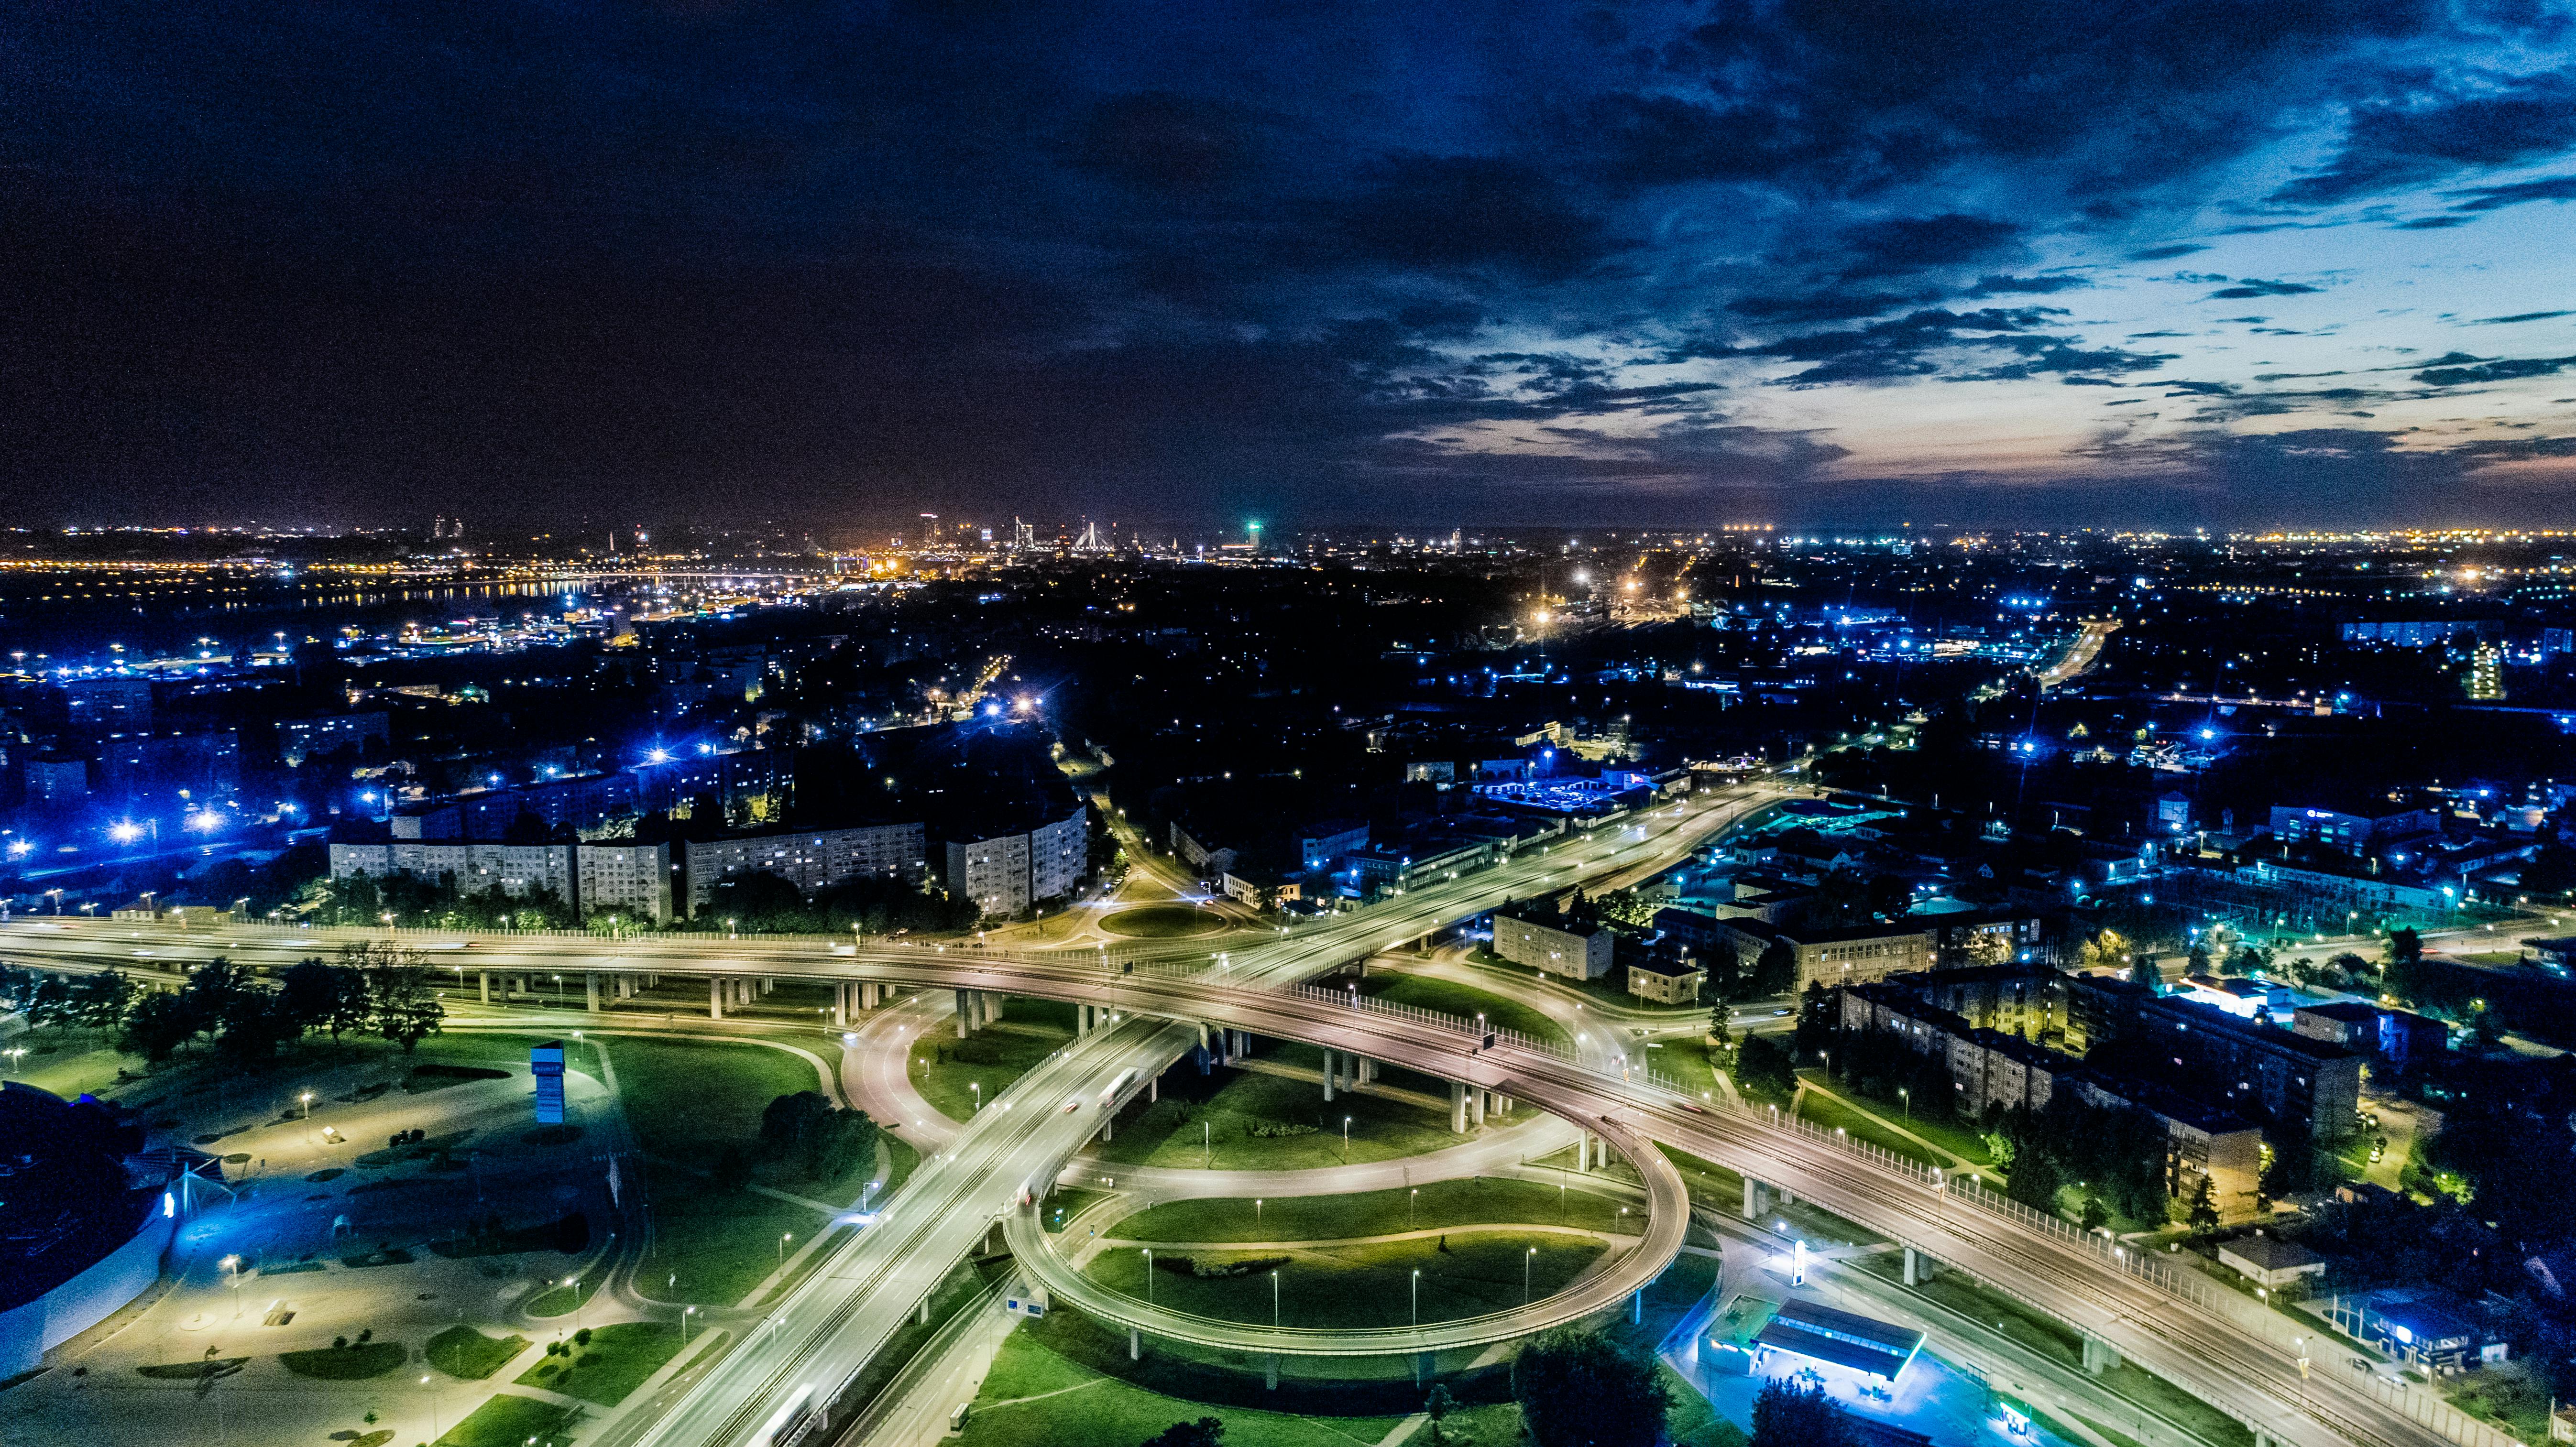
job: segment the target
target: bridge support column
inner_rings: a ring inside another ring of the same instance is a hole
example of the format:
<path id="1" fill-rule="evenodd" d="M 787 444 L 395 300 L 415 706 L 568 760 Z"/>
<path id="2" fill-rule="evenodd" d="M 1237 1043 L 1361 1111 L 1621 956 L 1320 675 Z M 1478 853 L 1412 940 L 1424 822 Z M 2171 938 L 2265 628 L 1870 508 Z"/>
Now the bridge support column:
<path id="1" fill-rule="evenodd" d="M 927 1325 L 929 1318 L 930 1304 L 928 1296 L 925 1296 L 918 1305 L 916 1317 L 917 1324 Z"/>
<path id="2" fill-rule="evenodd" d="M 758 983 L 758 993 L 765 996 L 773 992 L 777 982 L 775 977 L 762 977 Z"/>
<path id="3" fill-rule="evenodd" d="M 724 997 L 726 981 L 721 977 L 709 976 L 709 1000 L 708 1011 L 710 1020 L 722 1020 L 724 1016 Z"/>
<path id="4" fill-rule="evenodd" d="M 1114 1111 L 1105 1114 L 1097 1139 L 1103 1143 L 1108 1143 L 1113 1139 L 1114 1117 Z"/>
<path id="5" fill-rule="evenodd" d="M 1467 1102 L 1468 1086 L 1463 1082 L 1451 1082 L 1451 1128 L 1454 1134 L 1465 1134 L 1468 1128 L 1467 1119 Z"/>
<path id="6" fill-rule="evenodd" d="M 1131 1361 L 1138 1360 L 1141 1354 L 1141 1335 L 1138 1329 L 1131 1326 L 1128 1335 L 1129 1352 Z"/>
<path id="7" fill-rule="evenodd" d="M 1642 1324 L 1642 1288 L 1632 1295 L 1632 1324 Z"/>
<path id="8" fill-rule="evenodd" d="M 488 1006 L 491 1002 L 491 977 L 489 971 L 478 971 L 477 974 L 480 991 L 481 1003 Z"/>
<path id="9" fill-rule="evenodd" d="M 875 982 L 862 982 L 859 987 L 861 994 L 861 1009 L 872 1010 L 880 1008 L 884 999 L 884 986 Z"/>
<path id="10" fill-rule="evenodd" d="M 846 983 L 835 983 L 831 1017 L 833 1025 L 837 1028 L 846 1026 L 848 1022 L 848 988 Z"/>
<path id="11" fill-rule="evenodd" d="M 1748 1175 L 1743 1178 L 1742 1216 L 1746 1221 L 1756 1220 L 1763 1212 L 1763 1188 L 1761 1183 Z"/>
<path id="12" fill-rule="evenodd" d="M 1149 1080 L 1147 1090 L 1147 1097 L 1149 1104 L 1159 1101 L 1159 1074 Z"/>
<path id="13" fill-rule="evenodd" d="M 1414 1355 L 1414 1382 L 1417 1388 L 1424 1385 L 1431 1373 L 1433 1365 L 1433 1353 L 1425 1351 Z"/>
<path id="14" fill-rule="evenodd" d="M 585 1011 L 595 1013 L 601 1009 L 600 1002 L 599 976 L 597 972 L 584 972 L 585 992 Z"/>
<path id="15" fill-rule="evenodd" d="M 1470 1089 L 1470 1112 L 1473 1126 L 1482 1127 L 1485 1123 L 1486 1109 L 1489 1092 L 1479 1087 Z"/>
<path id="16" fill-rule="evenodd" d="M 965 1039 L 970 1032 L 971 992 L 960 989 L 954 992 L 955 1034 L 958 1039 Z"/>
<path id="17" fill-rule="evenodd" d="M 1919 1285 L 1919 1259 L 1917 1249 L 1909 1245 L 1903 1248 L 1903 1284 L 1909 1287 Z"/>
<path id="18" fill-rule="evenodd" d="M 1338 1052 L 1329 1048 L 1324 1051 L 1322 1078 L 1322 1099 L 1329 1104 L 1335 1097 L 1335 1087 L 1338 1074 Z"/>
<path id="19" fill-rule="evenodd" d="M 1267 1355 L 1265 1362 L 1265 1388 L 1271 1390 L 1277 1390 L 1279 1372 L 1278 1355 L 1273 1353 Z"/>
<path id="20" fill-rule="evenodd" d="M 2087 1333 L 2082 1340 L 2082 1366 L 2087 1373 L 2096 1375 L 2121 1365 L 2121 1354 L 2116 1346 L 2091 1333 Z"/>

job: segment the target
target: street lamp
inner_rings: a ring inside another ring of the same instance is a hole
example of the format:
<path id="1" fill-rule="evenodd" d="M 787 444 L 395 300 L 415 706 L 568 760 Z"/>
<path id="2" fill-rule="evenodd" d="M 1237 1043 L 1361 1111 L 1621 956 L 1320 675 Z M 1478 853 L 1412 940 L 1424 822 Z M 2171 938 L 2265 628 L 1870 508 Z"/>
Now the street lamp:
<path id="1" fill-rule="evenodd" d="M 221 1259 L 219 1265 L 229 1273 L 234 1303 L 234 1317 L 238 1319 L 240 1312 L 239 1288 L 241 1280 L 240 1257 L 236 1255 L 228 1255 Z"/>
<path id="2" fill-rule="evenodd" d="M 1416 1223 L 1415 1218 L 1415 1209 L 1418 1202 L 1419 1188 L 1410 1188 L 1408 1202 L 1408 1230 L 1413 1229 Z"/>
<path id="3" fill-rule="evenodd" d="M 436 1393 L 430 1375 L 424 1373 L 418 1380 L 429 1403 L 433 1424 L 431 1437 L 434 1442 L 440 1434 L 438 1422 Z"/>
<path id="4" fill-rule="evenodd" d="M 1269 1273 L 1274 1286 L 1274 1333 L 1280 1329 L 1280 1280 L 1278 1271 L 1274 1270 Z"/>
<path id="5" fill-rule="evenodd" d="M 689 1317 L 699 1313 L 700 1309 L 695 1305 L 684 1307 L 682 1324 L 683 1328 L 683 1346 L 685 1346 L 689 1338 Z"/>
<path id="6" fill-rule="evenodd" d="M 1351 1117 L 1346 1115 L 1342 1124 L 1343 1147 L 1342 1158 L 1346 1165 L 1349 1161 L 1349 1130 L 1351 1122 Z"/>
<path id="7" fill-rule="evenodd" d="M 1142 1248 L 1146 1292 L 1150 1309 L 1153 1304 L 1153 1289 L 1152 1267 L 1153 1254 L 1150 1248 Z"/>
<path id="8" fill-rule="evenodd" d="M 576 1316 L 576 1329 L 580 1330 L 582 1323 L 581 1313 L 583 1302 L 579 1289 L 580 1277 L 576 1275 L 565 1278 L 563 1284 L 573 1293 Z"/>
<path id="9" fill-rule="evenodd" d="M 792 1239 L 792 1233 L 782 1233 L 777 1250 L 779 1268 L 783 1270 L 784 1248 Z"/>
<path id="10" fill-rule="evenodd" d="M 1256 1210 L 1256 1229 L 1258 1232 L 1261 1222 L 1261 1215 L 1263 1202 L 1262 1198 L 1256 1198 L 1255 1202 Z"/>
<path id="11" fill-rule="evenodd" d="M 310 1109 L 310 1103 L 313 1098 L 314 1092 L 307 1090 L 300 1093 L 299 1097 L 302 1107 L 302 1115 L 304 1119 L 309 1121 Z"/>
<path id="12" fill-rule="evenodd" d="M 1910 1091 L 1904 1087 L 1900 1087 L 1899 1092 L 1904 1111 L 1908 1119 L 1910 1119 Z"/>
<path id="13" fill-rule="evenodd" d="M 1419 1280 L 1422 1273 L 1417 1267 L 1411 1271 L 1412 1303 L 1412 1326 L 1417 1329 L 1419 1324 Z"/>
<path id="14" fill-rule="evenodd" d="M 1533 1246 L 1526 1249 L 1524 1263 L 1524 1305 L 1528 1305 L 1532 1297 L 1531 1278 L 1531 1270 L 1537 1249 Z"/>
<path id="15" fill-rule="evenodd" d="M 974 1104 L 970 1114 L 980 1114 L 980 1082 L 970 1082 L 970 1089 L 973 1093 Z"/>

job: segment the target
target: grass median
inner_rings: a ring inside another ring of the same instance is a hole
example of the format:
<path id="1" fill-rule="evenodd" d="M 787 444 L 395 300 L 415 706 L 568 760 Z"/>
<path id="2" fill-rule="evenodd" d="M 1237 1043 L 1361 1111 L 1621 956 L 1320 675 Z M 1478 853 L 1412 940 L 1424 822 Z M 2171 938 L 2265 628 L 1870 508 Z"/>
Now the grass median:
<path id="1" fill-rule="evenodd" d="M 1349 1120 L 1348 1162 L 1391 1160 L 1441 1149 L 1465 1139 L 1451 1133 L 1446 1113 L 1374 1095 L 1346 1095 L 1324 1103 L 1316 1081 L 1221 1069 L 1203 1078 L 1185 1064 L 1164 1076 L 1160 1100 L 1147 1105 L 1140 1097 L 1120 1114 L 1111 1141 L 1094 1146 L 1096 1156 L 1112 1163 L 1226 1170 L 1290 1170 L 1337 1165 L 1345 1162 L 1344 1121 Z"/>
<path id="2" fill-rule="evenodd" d="M 1160 1204 L 1122 1220 L 1103 1234 L 1149 1241 L 1236 1242 L 1337 1240 L 1425 1229 L 1484 1224 L 1560 1225 L 1585 1230 L 1634 1232 L 1636 1217 L 1620 1215 L 1621 1202 L 1565 1185 L 1503 1178 L 1473 1177 L 1432 1182 L 1416 1188 L 1263 1200 L 1258 1206 L 1249 1198 L 1209 1198 Z"/>
<path id="3" fill-rule="evenodd" d="M 1393 1327 L 1451 1321 L 1511 1309 L 1563 1290 L 1609 1249 L 1594 1237 L 1521 1227 L 1343 1245 L 1305 1245 L 1195 1253 L 1161 1252 L 1153 1268 L 1151 1299 L 1160 1306 L 1218 1320 L 1267 1325 L 1275 1318 L 1286 1327 L 1341 1330 Z M 1144 1249 L 1103 1250 L 1084 1270 L 1094 1282 L 1139 1299 L 1148 1297 Z"/>

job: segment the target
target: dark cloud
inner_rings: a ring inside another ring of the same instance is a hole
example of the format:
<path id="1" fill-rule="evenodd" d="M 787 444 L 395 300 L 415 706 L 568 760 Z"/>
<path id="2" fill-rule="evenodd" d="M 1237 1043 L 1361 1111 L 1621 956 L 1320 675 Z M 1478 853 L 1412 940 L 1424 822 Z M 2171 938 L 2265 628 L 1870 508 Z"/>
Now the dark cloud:
<path id="1" fill-rule="evenodd" d="M 2010 221 L 1960 213 L 1946 213 L 1927 217 L 1895 218 L 1855 227 L 1843 238 L 1854 258 L 1842 271 L 1847 279 L 1880 277 L 1980 261 L 2012 251 L 2023 227 Z"/>
<path id="2" fill-rule="evenodd" d="M 1369 190 L 1337 208 L 1344 233 L 1364 255 L 1406 266 L 1448 268 L 1496 265 L 1549 278 L 1572 274 L 1616 249 L 1599 218 L 1578 208 L 1557 183 L 1527 164 L 1483 157 L 1415 156 L 1398 157 L 1375 168 Z"/>
<path id="3" fill-rule="evenodd" d="M 2457 209 L 2464 212 L 2485 212 L 2528 203 L 2576 200 L 2576 176 L 2561 176 L 2446 193 L 2458 202 Z"/>
<path id="4" fill-rule="evenodd" d="M 2013 302 L 2058 294 L 2142 298 L 2116 267 L 2192 255 L 2209 206 L 2284 143 L 2332 157 L 2284 205 L 2422 189 L 2371 213 L 2369 235 L 2576 196 L 2576 177 L 2482 185 L 2476 172 L 2570 149 L 2555 81 L 2493 78 L 2560 43 L 2548 17 L 2433 0 L 2172 0 L 2118 16 L 2016 0 L 1750 0 L 1678 14 L 1541 0 L 1489 15 L 1432 7 L 838 5 L 809 0 L 678 0 L 648 5 L 93 0 L 21 7 L 0 25 L 10 186 L 0 190 L 0 345 L 12 386 L 0 423 L 0 502 L 37 521 L 79 506 L 150 519 L 217 508 L 306 521 L 409 519 L 434 497 L 443 511 L 720 513 L 1127 506 L 1328 517 L 1393 498 L 1477 516 L 1482 496 L 1567 493 L 1606 517 L 1622 498 L 1889 497 L 1890 478 L 1819 490 L 1846 457 L 1827 431 L 1766 431 L 1720 409 L 1758 406 L 1755 370 L 1801 389 L 1954 380 L 2137 386 L 2176 357 L 2094 344 L 2065 312 Z M 1420 436 L 1444 427 L 1533 437 L 1563 455 L 1493 454 Z M 2213 336 L 2177 292 L 2122 341 Z M 2485 382 L 2522 363 L 2449 357 L 2407 367 Z M 2304 283 L 2211 278 L 2222 299 L 2314 292 Z M 1739 385 L 1639 373 L 1625 359 L 1690 365 Z M 2202 449 L 2193 467 L 2274 466 L 2269 454 Z M 1965 498 L 1993 480 L 1925 472 L 1922 487 Z M 2087 507 L 2122 495 L 2077 475 L 2065 485 Z M 2443 300 L 2451 316 L 2532 303 Z M 2231 230 L 2316 223 L 2259 213 Z"/>
<path id="5" fill-rule="evenodd" d="M 2525 312 L 2510 315 L 2480 318 L 2462 324 L 2466 325 L 2502 325 L 2552 319 L 2576 315 L 2576 309 Z"/>
<path id="6" fill-rule="evenodd" d="M 2432 386 L 2447 387 L 2485 383 L 2556 374 L 2576 364 L 2576 356 L 2544 359 L 2509 359 L 2479 362 L 2468 359 L 2470 365 L 2435 366 L 2413 374 L 2415 379 Z"/>
<path id="7" fill-rule="evenodd" d="M 2236 285 L 2211 293 L 2207 300 L 2228 299 L 2247 299 L 2315 293 L 2322 288 L 2307 284 L 2247 278 Z"/>
<path id="8" fill-rule="evenodd" d="M 2091 282 L 2083 277 L 2060 275 L 2021 277 L 1989 274 L 1963 294 L 1969 298 L 1978 299 L 2001 295 L 2030 294 L 2050 294 L 2089 286 Z"/>
<path id="9" fill-rule="evenodd" d="M 2293 205 L 2322 205 L 2447 177 L 2461 169 L 2507 165 L 2556 154 L 2576 145 L 2576 81 L 2565 75 L 2549 74 L 2498 86 L 2490 93 L 2461 98 L 2443 96 L 2364 106 L 2351 116 L 2341 154 L 2329 169 L 2284 186 L 2272 199 Z"/>

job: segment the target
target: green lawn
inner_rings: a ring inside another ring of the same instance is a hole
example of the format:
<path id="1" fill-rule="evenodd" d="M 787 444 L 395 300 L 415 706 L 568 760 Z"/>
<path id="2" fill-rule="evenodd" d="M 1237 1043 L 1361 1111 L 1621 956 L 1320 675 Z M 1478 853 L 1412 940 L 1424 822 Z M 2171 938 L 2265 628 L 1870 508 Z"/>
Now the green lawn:
<path id="1" fill-rule="evenodd" d="M 1397 1416 L 1357 1417 L 1304 1416 L 1176 1398 L 1100 1374 L 1061 1356 L 1024 1331 L 1005 1340 L 970 1412 L 959 1447 L 1133 1447 L 1175 1423 L 1212 1415 L 1225 1423 L 1225 1447 L 1348 1447 L 1379 1442 L 1403 1419 Z"/>
<path id="2" fill-rule="evenodd" d="M 705 1178 L 649 1162 L 642 1169 L 653 1213 L 653 1242 L 636 1278 L 639 1289 L 658 1299 L 709 1305 L 735 1305 L 776 1268 L 779 1235 L 792 1232 L 799 1245 L 828 1221 L 812 1210 L 751 1191 L 724 1191 Z"/>
<path id="3" fill-rule="evenodd" d="M 1027 1034 L 1016 1028 L 987 1028 L 960 1042 L 950 1033 L 933 1033 L 913 1043 L 907 1069 L 912 1082 L 934 1109 L 954 1120 L 966 1120 L 978 1107 L 978 1086 L 982 1103 L 993 1103 L 1007 1087 L 1073 1040 L 1071 1027 L 1060 1030 L 1038 1025 L 1044 1034 Z M 1010 1025 L 1033 1024 L 1013 1018 Z M 1019 1001 L 1011 1005 L 1016 1018 Z"/>
<path id="4" fill-rule="evenodd" d="M 406 1348 L 399 1342 L 372 1341 L 367 1343 L 282 1353 L 279 1360 L 290 1372 L 310 1378 L 339 1381 L 364 1380 L 382 1375 L 402 1365 L 407 1357 Z"/>
<path id="5" fill-rule="evenodd" d="M 1043 1224 L 1049 1232 L 1059 1230 L 1106 1194 L 1077 1187 L 1060 1187 L 1051 1192 L 1046 1199 Z"/>
<path id="6" fill-rule="evenodd" d="M 1157 939 L 1179 938 L 1218 933 L 1227 927 L 1227 918 L 1216 911 L 1182 903 L 1133 907 L 1108 914 L 1099 921 L 1100 927 L 1111 934 L 1134 938 Z"/>
<path id="7" fill-rule="evenodd" d="M 1678 1081 L 1687 1093 L 1705 1102 L 1724 1099 L 1717 1082 L 1718 1071 L 1710 1062 L 1707 1049 L 1699 1036 L 1690 1036 L 1658 1041 L 1633 1042 L 1632 1058 L 1641 1060 L 1660 1074 Z"/>
<path id="8" fill-rule="evenodd" d="M 1342 1121 L 1350 1118 L 1348 1159 L 1354 1162 L 1392 1159 L 1442 1149 L 1464 1139 L 1449 1132 L 1447 1114 L 1374 1096 L 1342 1096 L 1327 1105 L 1317 1083 L 1220 1068 L 1206 1078 L 1185 1065 L 1165 1074 L 1161 1100 L 1148 1106 L 1140 1096 L 1119 1115 L 1111 1142 L 1093 1147 L 1098 1157 L 1116 1163 L 1182 1167 L 1287 1170 L 1340 1164 L 1344 1158 Z M 1314 1128 L 1311 1134 L 1265 1137 L 1253 1135 L 1255 1128 L 1299 1125 Z"/>
<path id="9" fill-rule="evenodd" d="M 1639 998 L 1611 985 L 1607 979 L 1578 981 L 1559 976 L 1547 976 L 1532 967 L 1508 962 L 1480 946 L 1465 957 L 1466 963 L 1480 970 L 1514 981 L 1533 982 L 1543 979 L 1547 984 L 1583 997 L 1587 1003 L 1625 1010 L 1649 1010 L 1668 1013 L 1676 1019 L 1692 1015 L 1706 1017 L 1710 1007 L 1695 1004 L 1688 1006 L 1664 1006 Z"/>
<path id="10" fill-rule="evenodd" d="M 1580 1229 L 1620 1230 L 1619 1203 L 1581 1189 L 1579 1175 L 1573 1189 L 1532 1181 L 1483 1177 L 1437 1181 L 1413 1189 L 1265 1200 L 1256 1212 L 1253 1200 L 1216 1198 L 1181 1201 L 1155 1206 L 1119 1222 L 1103 1234 L 1138 1240 L 1226 1242 L 1334 1240 L 1474 1224 L 1566 1225 Z"/>
<path id="11" fill-rule="evenodd" d="M 1491 1025 L 1508 1028 L 1543 1041 L 1568 1042 L 1568 1033 L 1546 1014 L 1508 998 L 1447 980 L 1391 973 L 1372 973 L 1361 984 L 1361 993 L 1390 1002 L 1471 1018 L 1481 1013 Z"/>
<path id="12" fill-rule="evenodd" d="M 1436 1239 L 1202 1254 L 1203 1261 L 1286 1255 L 1289 1262 L 1277 1267 L 1278 1319 L 1287 1326 L 1339 1329 L 1406 1325 L 1413 1321 L 1415 1274 L 1419 1272 L 1419 1321 L 1429 1323 L 1477 1316 L 1523 1304 L 1525 1260 L 1528 1300 L 1558 1292 L 1607 1249 L 1591 1238 L 1526 1229 L 1458 1235 L 1447 1239 L 1445 1252 Z M 1152 1300 L 1159 1305 L 1221 1320 L 1266 1324 L 1273 1316 L 1273 1283 L 1267 1269 L 1242 1277 L 1209 1280 L 1158 1266 L 1153 1273 Z M 1118 1249 L 1103 1252 L 1086 1267 L 1086 1276 L 1110 1288 L 1141 1299 L 1147 1295 L 1142 1251 Z"/>
<path id="13" fill-rule="evenodd" d="M 567 1409 L 526 1397 L 505 1394 L 492 1397 L 438 1439 L 438 1447 L 523 1447 L 532 1441 L 540 1447 L 562 1447 L 571 1441 L 571 1428 L 582 1414 L 581 1408 Z"/>
<path id="14" fill-rule="evenodd" d="M 1889 1129 L 1874 1117 L 1851 1108 L 1837 1100 L 1828 1099 L 1811 1090 L 1801 1095 L 1798 1108 L 1800 1118 L 1826 1129 L 1845 1131 L 1853 1138 L 1876 1145 L 1901 1157 L 1925 1166 L 1946 1165 L 1935 1153 Z"/>
<path id="15" fill-rule="evenodd" d="M 678 1325 L 637 1321 L 592 1328 L 589 1344 L 573 1346 L 573 1357 L 550 1357 L 516 1379 L 520 1385 L 542 1387 L 606 1406 L 617 1405 L 681 1349 L 682 1338 Z"/>
<path id="16" fill-rule="evenodd" d="M 519 1336 L 487 1337 L 472 1327 L 458 1323 L 436 1334 L 426 1343 L 425 1354 L 429 1364 L 450 1376 L 466 1380 L 477 1380 L 488 1377 L 505 1365 L 527 1346 L 527 1339 Z"/>

